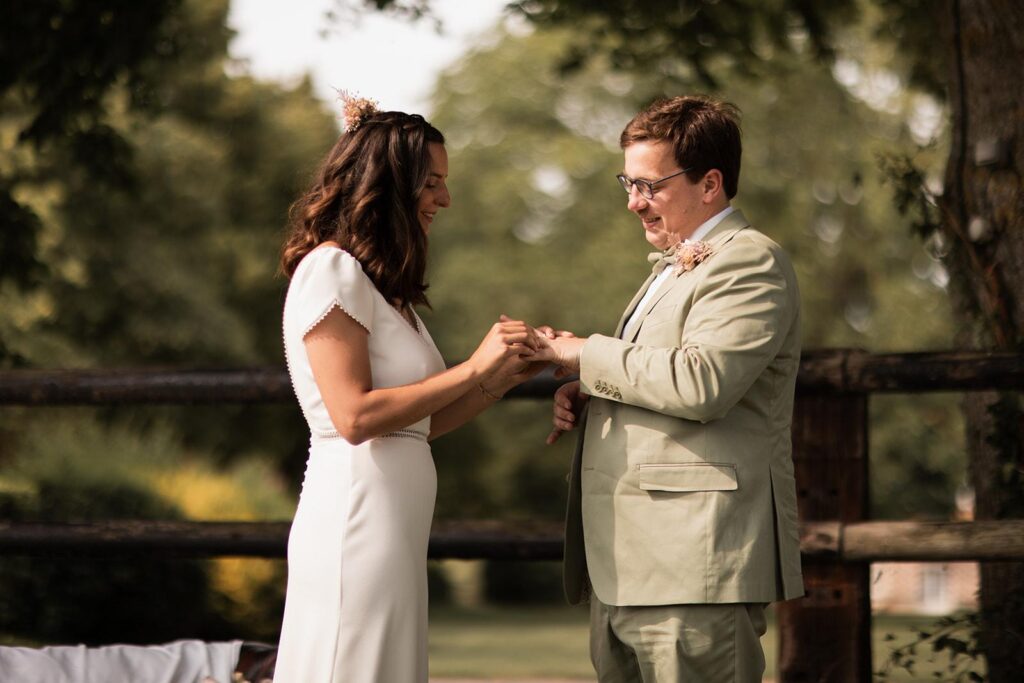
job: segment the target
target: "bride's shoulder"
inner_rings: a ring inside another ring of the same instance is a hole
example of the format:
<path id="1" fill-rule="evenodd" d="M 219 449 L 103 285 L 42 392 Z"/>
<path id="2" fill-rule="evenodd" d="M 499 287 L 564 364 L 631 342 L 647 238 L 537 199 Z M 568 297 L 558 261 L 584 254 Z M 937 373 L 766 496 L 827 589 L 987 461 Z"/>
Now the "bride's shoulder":
<path id="1" fill-rule="evenodd" d="M 296 267 L 290 282 L 285 303 L 286 310 L 295 310 L 298 318 L 305 321 L 303 336 L 325 316 L 334 306 L 338 306 L 368 330 L 372 330 L 372 323 L 375 306 L 375 288 L 357 260 L 338 245 L 333 243 L 324 243 L 307 253 Z"/>
<path id="2" fill-rule="evenodd" d="M 361 274 L 363 270 L 360 262 L 336 242 L 325 242 L 318 245 L 304 256 L 295 269 L 296 276 L 316 271 L 356 271 Z"/>

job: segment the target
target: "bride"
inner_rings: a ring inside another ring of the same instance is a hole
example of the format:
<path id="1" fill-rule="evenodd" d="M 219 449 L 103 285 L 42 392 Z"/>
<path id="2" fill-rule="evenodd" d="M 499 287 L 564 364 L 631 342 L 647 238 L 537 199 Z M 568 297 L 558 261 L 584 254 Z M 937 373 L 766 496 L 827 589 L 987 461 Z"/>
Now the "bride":
<path id="1" fill-rule="evenodd" d="M 294 204 L 281 264 L 290 281 L 283 316 L 285 354 L 293 386 L 311 433 L 307 467 L 288 545 L 288 584 L 275 683 L 427 683 L 427 546 L 436 490 L 436 475 L 428 441 L 467 422 L 544 365 L 528 362 L 538 345 L 537 332 L 522 322 L 503 318 L 492 326 L 468 361 L 448 369 L 413 306 L 427 304 L 425 277 L 428 234 L 439 210 L 450 205 L 447 155 L 442 134 L 419 115 L 378 111 L 371 101 L 344 96 L 346 128 L 323 163 L 311 188 Z"/>

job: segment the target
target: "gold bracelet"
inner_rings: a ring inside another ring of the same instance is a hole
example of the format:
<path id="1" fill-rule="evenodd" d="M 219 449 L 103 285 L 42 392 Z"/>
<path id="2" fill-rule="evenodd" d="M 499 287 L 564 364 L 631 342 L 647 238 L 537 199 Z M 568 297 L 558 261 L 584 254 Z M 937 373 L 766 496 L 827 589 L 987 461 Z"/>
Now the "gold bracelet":
<path id="1" fill-rule="evenodd" d="M 502 396 L 499 396 L 492 393 L 485 388 L 482 383 L 478 383 L 478 387 L 480 391 L 484 396 L 493 400 L 497 401 L 501 400 Z"/>

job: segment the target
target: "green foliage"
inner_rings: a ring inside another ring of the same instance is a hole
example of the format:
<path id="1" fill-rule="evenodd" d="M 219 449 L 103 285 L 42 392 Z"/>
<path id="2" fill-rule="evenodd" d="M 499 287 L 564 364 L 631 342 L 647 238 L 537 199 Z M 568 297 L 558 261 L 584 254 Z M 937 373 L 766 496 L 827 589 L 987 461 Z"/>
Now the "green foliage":
<path id="1" fill-rule="evenodd" d="M 808 55 L 829 64 L 842 53 L 860 52 L 863 42 L 850 43 L 851 34 L 869 26 L 865 40 L 899 50 L 890 61 L 915 85 L 937 97 L 943 97 L 947 78 L 945 47 L 936 37 L 936 27 L 951 18 L 938 16 L 936 4 L 927 0 L 846 0 L 824 3 L 790 0 L 768 3 L 752 1 L 681 3 L 670 0 L 595 1 L 591 0 L 518 0 L 507 5 L 511 13 L 542 29 L 569 29 L 573 35 L 560 54 L 558 64 L 562 71 L 578 70 L 593 59 L 606 60 L 613 68 L 632 73 L 685 73 L 703 87 L 718 89 L 728 80 L 716 72 L 716 63 L 728 63 L 735 72 L 750 76 L 773 74 L 778 62 L 792 55 Z M 363 7 L 413 19 L 432 17 L 430 0 L 362 0 Z M 337 5 L 351 10 L 354 0 L 336 0 Z"/>
<path id="2" fill-rule="evenodd" d="M 353 13 L 358 14 L 360 2 L 367 7 L 401 17 L 410 19 L 435 18 L 431 10 L 430 0 L 336 0 L 336 8 L 328 14 L 328 18 L 337 19 L 340 11 L 342 14 Z"/>
<path id="3" fill-rule="evenodd" d="M 0 631 L 46 643 L 73 642 L 99 644 L 128 639 L 138 643 L 163 642 L 188 635 L 208 634 L 214 636 L 225 634 L 209 599 L 209 582 L 202 564 L 190 561 L 169 562 L 146 558 L 89 559 L 70 552 L 47 557 L 0 557 Z M 86 521 L 96 519 L 178 519 L 181 512 L 129 477 L 119 476 L 116 470 L 108 470 L 101 475 L 80 463 L 89 461 L 73 448 L 66 458 L 41 457 L 59 466 L 46 470 L 36 462 L 26 467 L 38 476 L 18 482 L 6 478 L 0 490 L 0 518 L 25 522 Z M 45 443 L 49 450 L 69 442 L 53 438 Z"/>
<path id="4" fill-rule="evenodd" d="M 31 112 L 30 121 L 18 137 L 41 144 L 63 135 L 95 135 L 104 118 L 106 93 L 119 81 L 126 78 L 138 86 L 144 61 L 168 50 L 168 36 L 161 34 L 168 17 L 180 4 L 178 0 L 159 0 L 143 3 L 128 3 L 118 0 L 95 0 L 85 3 L 69 3 L 56 0 L 13 0 L 7 6 L 0 34 L 0 93 L 18 92 Z"/>
<path id="5" fill-rule="evenodd" d="M 4 287 L 4 280 L 8 280 L 17 285 L 27 286 L 39 278 L 44 271 L 41 262 L 36 258 L 37 236 L 40 229 L 40 221 L 34 213 L 15 201 L 10 192 L 9 182 L 0 181 L 0 223 L 5 227 L 0 233 L 0 273 L 4 274 L 0 279 L 0 287 Z"/>
<path id="6" fill-rule="evenodd" d="M 182 637 L 233 638 L 238 637 L 273 638 L 279 626 L 284 584 L 283 563 L 277 561 L 226 559 L 203 562 L 169 559 L 112 557 L 96 560 L 67 553 L 43 557 L 10 557 L 0 560 L 0 632 L 40 642 L 161 642 Z M 104 426 L 88 411 L 73 411 L 50 424 L 34 421 L 19 435 L 17 452 L 8 459 L 0 477 L 0 518 L 18 521 L 54 522 L 118 519 L 282 519 L 290 515 L 293 504 L 268 466 L 249 460 L 222 472 L 188 454 L 175 430 L 163 423 L 143 431 L 133 425 Z"/>
<path id="7" fill-rule="evenodd" d="M 911 397 L 882 395 L 871 398 L 869 443 L 870 465 L 870 517 L 874 519 L 921 519 L 950 520 L 956 511 L 955 503 L 958 492 L 966 486 L 967 481 L 963 443 L 964 439 L 963 416 L 959 409 L 959 397 L 951 394 L 927 394 Z"/>
<path id="8" fill-rule="evenodd" d="M 337 134 L 332 120 L 305 81 L 290 89 L 226 75 L 227 2 L 168 4 L 159 21 L 162 38 L 149 47 L 160 54 L 138 57 L 137 70 L 145 71 L 146 89 L 129 79 L 106 83 L 92 105 L 103 121 L 88 130 L 89 144 L 82 148 L 79 139 L 66 136 L 33 151 L 18 148 L 5 162 L 11 199 L 6 214 L 22 213 L 3 249 L 17 263 L 39 262 L 31 282 L 27 275 L 0 287 L 2 302 L 25 312 L 23 324 L 0 332 L 0 361 L 23 365 L 120 365 L 142 363 L 234 364 L 279 360 L 277 325 L 284 281 L 276 277 L 276 257 L 287 206 L 305 181 L 305 175 Z M 29 91 L 13 90 L 0 129 L 7 138 L 33 119 L 39 106 Z M 102 39 L 102 29 L 91 34 L 82 26 L 86 41 Z M 38 224 L 31 229 L 17 228 L 34 216 Z M 89 165 L 78 159 L 83 149 Z M 163 59 L 167 49 L 176 59 Z M 107 55 L 115 63 L 124 56 Z"/>
<path id="9" fill-rule="evenodd" d="M 953 17 L 942 17 L 941 12 L 947 8 L 931 0 L 872 0 L 872 3 L 862 2 L 863 9 L 875 6 L 880 10 L 872 38 L 890 46 L 898 46 L 899 60 L 905 63 L 909 81 L 915 86 L 937 97 L 945 97 L 948 79 L 947 47 L 943 40 L 937 38 L 937 29 L 941 31 L 943 22 L 953 21 Z"/>
<path id="10" fill-rule="evenodd" d="M 0 127 L 4 139 L 39 151 L 61 149 L 65 162 L 92 176 L 95 183 L 121 187 L 130 183 L 130 149 L 121 136 L 107 123 L 108 93 L 116 86 L 130 93 L 146 91 L 146 60 L 170 58 L 169 38 L 164 32 L 168 16 L 179 6 L 178 0 L 159 0 L 143 3 L 127 3 L 116 0 L 76 3 L 49 0 L 17 0 L 7 5 L 0 27 Z M 0 288 L 8 281 L 22 287 L 32 285 L 44 269 L 35 251 L 41 224 L 36 213 L 19 198 L 18 183 L 40 170 L 29 165 L 5 163 L 0 164 L 0 224 L 4 228 L 0 237 Z M 0 362 L 7 355 L 0 337 Z"/>
<path id="11" fill-rule="evenodd" d="M 17 143 L 0 156 L 1 185 L 9 191 L 0 237 L 0 367 L 237 366 L 281 363 L 280 314 L 285 281 L 277 275 L 277 261 L 287 208 L 337 134 L 333 118 L 305 80 L 287 87 L 261 83 L 227 68 L 227 1 L 169 3 L 158 30 L 161 36 L 134 67 L 139 77 L 122 74 L 96 92 L 95 115 L 77 114 L 67 120 L 79 133 L 56 134 L 45 143 Z M 281 463 L 297 488 L 308 436 L 297 409 L 292 405 L 101 409 L 5 409 L 0 415 L 0 470 L 7 489 L 19 491 L 23 514 L 43 514 L 51 497 L 39 498 L 44 482 L 60 482 L 62 506 L 51 514 L 89 519 L 118 516 L 261 519 L 289 519 L 294 500 L 278 483 L 273 468 Z M 100 602 L 118 600 L 115 593 L 99 591 L 119 561 L 68 563 L 23 559 L 18 566 L 40 577 L 25 608 L 36 614 L 8 627 L 39 640 L 163 640 L 171 637 L 273 637 L 279 624 L 284 579 L 282 562 L 225 559 L 203 564 L 153 561 L 143 566 L 152 578 L 131 571 L 112 585 L 124 589 L 124 604 L 98 610 Z M 19 86 L 0 92 L 0 139 L 14 142 L 39 110 L 29 88 Z M 159 590 L 167 583 L 166 599 L 131 599 Z M 35 54 L 4 52 L 23 67 Z M 71 587 L 39 595 L 46 582 L 63 586 L 65 576 Z M 102 35 L 82 24 L 83 42 Z M 73 599 L 74 585 L 95 598 Z M 20 210 L 22 223 L 6 218 Z"/>
<path id="12" fill-rule="evenodd" d="M 539 26 L 571 27 L 575 35 L 566 54 L 564 66 L 576 67 L 596 54 L 606 56 L 613 67 L 637 73 L 665 68 L 666 56 L 687 67 L 703 86 L 718 88 L 723 82 L 715 75 L 712 61 L 724 55 L 745 75 L 754 75 L 762 63 L 777 54 L 796 51 L 808 45 L 816 56 L 832 56 L 830 23 L 846 21 L 853 15 L 856 3 L 849 0 L 827 3 L 792 2 L 768 3 L 745 0 L 741 2 L 683 4 L 671 2 L 603 2 L 551 0 L 531 0 L 512 4 L 515 10 Z"/>
<path id="13" fill-rule="evenodd" d="M 142 365 L 227 366 L 281 363 L 280 312 L 285 281 L 277 275 L 277 259 L 287 208 L 317 161 L 338 133 L 330 114 L 315 98 L 308 80 L 287 88 L 226 74 L 226 3 L 186 2 L 168 17 L 163 30 L 171 33 L 177 61 L 146 61 L 147 79 L 155 85 L 144 99 L 119 80 L 106 91 L 103 119 L 130 151 L 130 164 L 112 164 L 127 169 L 131 182 L 121 185 L 98 182 L 95 173 L 73 162 L 70 149 L 56 143 L 34 151 L 19 145 L 3 162 L 19 180 L 10 187 L 21 210 L 38 222 L 35 230 L 22 233 L 3 231 L 4 251 L 26 271 L 25 277 L 0 282 L 0 366 L 107 367 Z M 295 408 L 229 406 L 218 410 L 127 408 L 118 415 L 133 415 L 143 424 L 162 419 L 180 420 L 188 444 L 224 461 L 257 451 L 284 462 L 303 450 L 304 427 Z M 33 112 L 28 103 L 14 98 L 6 116 L 0 118 L 0 134 L 12 138 Z M 109 163 L 109 155 L 99 154 L 96 163 Z"/>
<path id="14" fill-rule="evenodd" d="M 923 238 L 931 238 L 940 227 L 937 204 L 928 189 L 925 170 L 918 166 L 914 158 L 906 154 L 901 155 L 880 155 L 878 161 L 881 172 L 888 185 L 892 188 L 895 205 L 900 214 L 910 220 L 910 226 L 917 235 Z"/>
<path id="15" fill-rule="evenodd" d="M 915 667 L 921 668 L 926 661 L 933 668 L 940 666 L 940 670 L 933 672 L 934 679 L 959 683 L 981 683 L 986 680 L 978 670 L 983 661 L 983 651 L 978 647 L 979 617 L 975 612 L 939 618 L 930 629 L 917 629 L 911 641 L 898 645 L 890 645 L 885 664 L 873 675 L 877 681 L 891 681 L 899 670 L 911 675 L 915 674 Z M 883 640 L 887 643 L 897 643 L 897 637 L 890 632 Z"/>
<path id="16" fill-rule="evenodd" d="M 1024 451 L 1021 446 L 1024 441 L 1024 406 L 1019 393 L 1002 393 L 988 408 L 989 417 L 996 426 L 989 440 L 992 447 L 996 449 L 999 455 L 1000 470 L 994 475 L 993 488 L 1000 491 L 998 508 L 994 511 L 996 519 L 1019 519 L 1024 517 Z M 1024 603 L 1024 595 L 1017 600 Z"/>

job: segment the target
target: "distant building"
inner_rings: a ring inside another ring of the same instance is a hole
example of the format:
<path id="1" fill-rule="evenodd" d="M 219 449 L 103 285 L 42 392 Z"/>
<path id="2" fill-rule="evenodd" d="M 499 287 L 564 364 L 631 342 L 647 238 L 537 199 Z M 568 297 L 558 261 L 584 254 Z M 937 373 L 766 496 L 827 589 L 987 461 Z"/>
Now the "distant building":
<path id="1" fill-rule="evenodd" d="M 977 562 L 934 563 L 914 562 L 895 563 L 887 562 L 871 564 L 870 585 L 872 611 L 880 613 L 943 615 L 966 609 L 976 609 L 979 584 L 979 571 Z M 956 521 L 969 521 L 974 519 L 974 493 L 968 489 L 961 489 L 956 496 Z"/>
<path id="2" fill-rule="evenodd" d="M 871 596 L 872 612 L 880 613 L 943 615 L 966 609 L 976 609 L 979 576 L 977 563 L 969 562 L 947 563 L 874 563 L 871 567 Z"/>

